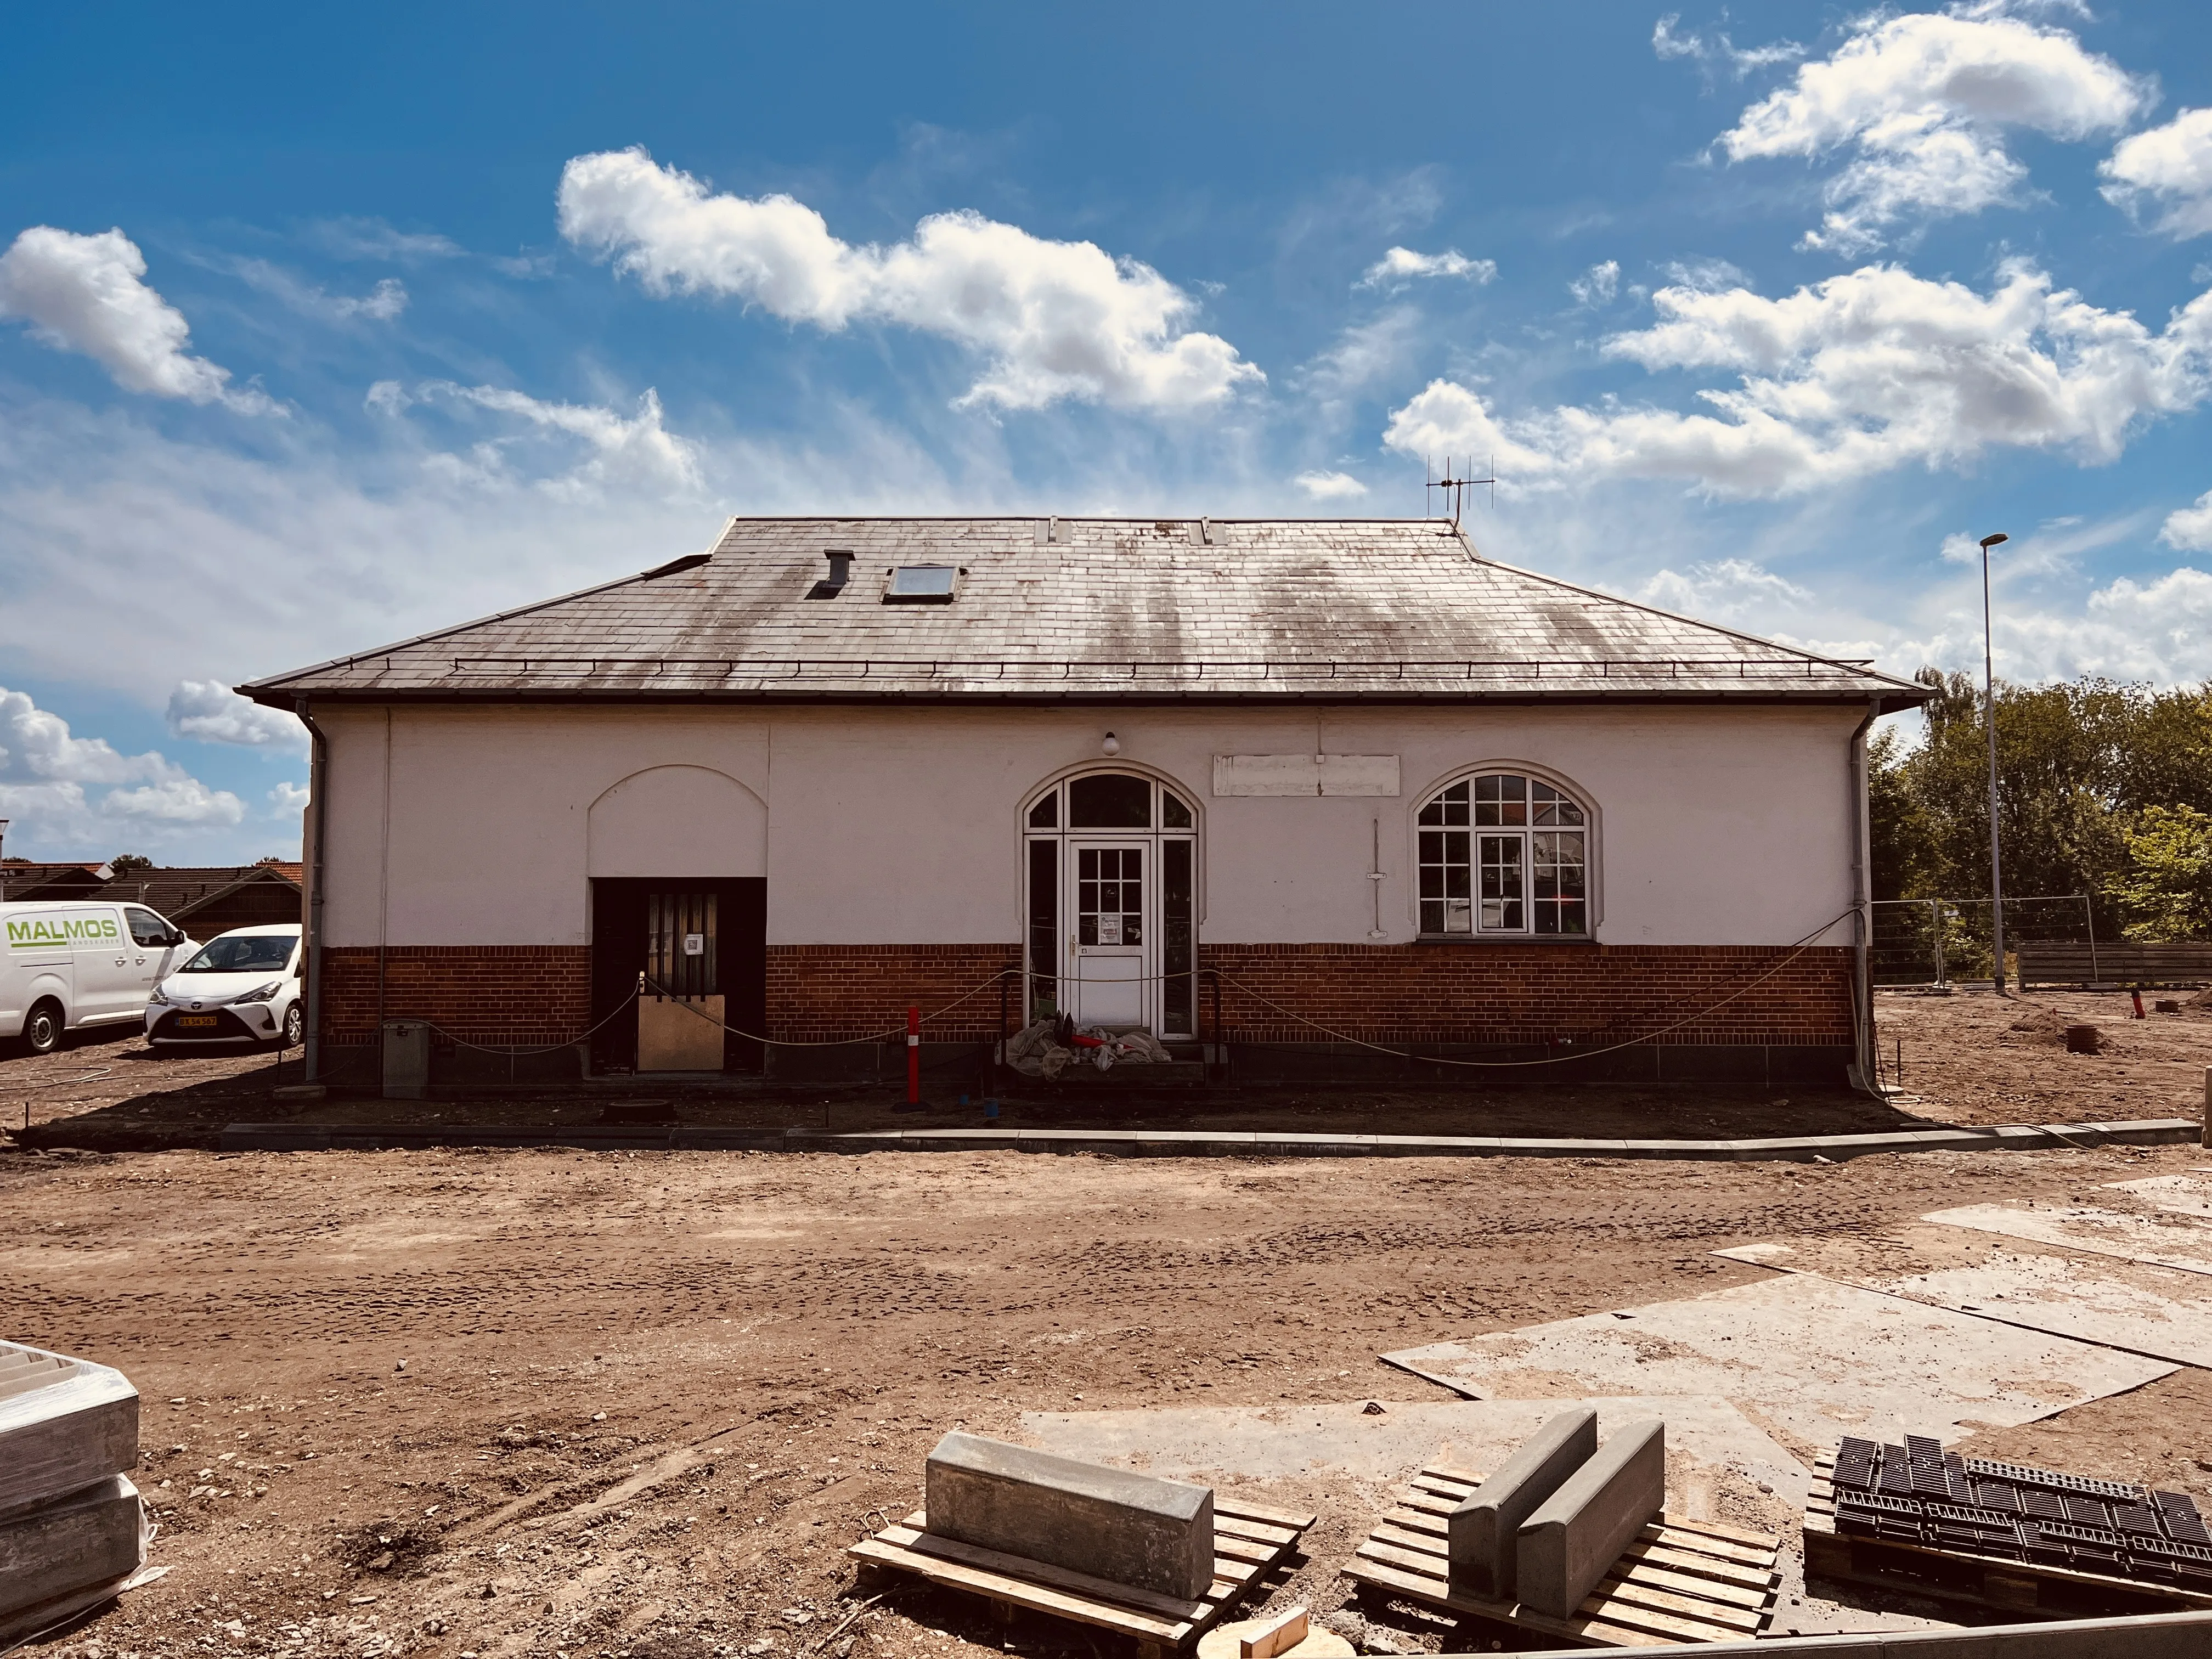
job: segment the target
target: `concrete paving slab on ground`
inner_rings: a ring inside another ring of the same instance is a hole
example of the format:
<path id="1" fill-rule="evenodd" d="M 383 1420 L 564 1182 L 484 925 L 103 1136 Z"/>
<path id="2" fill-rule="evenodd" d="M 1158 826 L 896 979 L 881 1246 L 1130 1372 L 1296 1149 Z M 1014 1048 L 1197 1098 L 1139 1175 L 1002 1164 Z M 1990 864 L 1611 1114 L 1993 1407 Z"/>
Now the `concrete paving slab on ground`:
<path id="1" fill-rule="evenodd" d="M 1925 1221 L 2010 1237 L 2089 1254 L 2113 1256 L 2199 1274 L 2212 1274 L 2212 1218 L 2157 1209 L 2143 1213 L 2082 1206 L 2051 1205 L 1979 1205 L 1924 1214 Z"/>
<path id="2" fill-rule="evenodd" d="M 2110 1189 L 2131 1194 L 2137 1200 L 2159 1210 L 2180 1214 L 2212 1218 L 2212 1180 L 2199 1175 L 2183 1174 L 2145 1178 L 2107 1184 Z"/>
<path id="3" fill-rule="evenodd" d="M 1791 1273 L 1811 1274 L 1954 1311 L 2204 1368 L 2212 1368 L 2212 1282 L 2199 1275 L 2105 1255 L 2087 1255 L 2002 1241 L 1998 1236 L 1951 1226 L 1922 1224 L 1868 1237 L 1800 1238 L 1737 1247 L 1716 1252 L 1719 1256 Z"/>
<path id="4" fill-rule="evenodd" d="M 1806 1461 L 1850 1433 L 1894 1442 L 1909 1431 L 1955 1443 L 1979 1425 L 2010 1425 L 2039 1419 L 2076 1404 L 2137 1388 L 2177 1369 L 2172 1364 L 2027 1330 L 1808 1275 L 1788 1275 L 1698 1297 L 1401 1351 L 1383 1358 L 1473 1389 L 1486 1398 L 1560 1398 L 1596 1394 L 1717 1395 L 1731 1401 Z"/>
<path id="5" fill-rule="evenodd" d="M 1656 1417 L 1667 1423 L 1674 1501 L 1694 1518 L 1731 1519 L 1754 1510 L 1768 1520 L 1743 1519 L 1740 1524 L 1758 1525 L 1800 1514 L 1809 1487 L 1809 1471 L 1726 1400 L 1708 1396 L 1382 1401 L 1381 1413 L 1369 1413 L 1366 1402 L 1023 1413 L 1022 1437 L 1042 1449 L 1178 1480 L 1208 1481 L 1266 1481 L 1316 1475 L 1347 1477 L 1378 1500 L 1449 1446 L 1449 1463 L 1483 1474 L 1495 1468 L 1549 1418 L 1578 1405 L 1597 1410 L 1601 1436 L 1629 1421 Z"/>
<path id="6" fill-rule="evenodd" d="M 1349 1522 L 1353 1538 L 1389 1507 L 1392 1491 L 1424 1464 L 1442 1462 L 1483 1474 L 1495 1468 L 1550 1417 L 1577 1406 L 1598 1411 L 1601 1435 L 1637 1419 L 1657 1417 L 1666 1424 L 1669 1511 L 1770 1531 L 1784 1542 L 1775 1629 L 1827 1632 L 1950 1627 L 1941 1619 L 1836 1603 L 1807 1594 L 1796 1538 L 1811 1480 L 1808 1468 L 1727 1400 L 1711 1395 L 1381 1401 L 1382 1412 L 1370 1413 L 1365 1402 L 1024 1413 L 1019 1437 L 1043 1449 L 1179 1479 L 1223 1484 L 1273 1483 L 1296 1500 Z"/>

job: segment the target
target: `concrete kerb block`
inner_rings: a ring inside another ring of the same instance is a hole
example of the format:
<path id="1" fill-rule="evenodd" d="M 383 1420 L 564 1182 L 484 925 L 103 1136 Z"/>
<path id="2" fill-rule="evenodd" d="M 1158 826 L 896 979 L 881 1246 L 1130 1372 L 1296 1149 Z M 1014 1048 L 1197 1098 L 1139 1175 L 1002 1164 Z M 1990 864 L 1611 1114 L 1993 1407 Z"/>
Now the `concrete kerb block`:
<path id="1" fill-rule="evenodd" d="M 1664 1508 L 1664 1422 L 1650 1419 L 1620 1427 L 1519 1526 L 1516 1540 L 1516 1593 L 1520 1601 L 1554 1619 L 1569 1620 L 1643 1527 Z"/>
<path id="2" fill-rule="evenodd" d="M 139 1491 L 126 1475 L 114 1474 L 81 1492 L 0 1520 L 0 1617 L 131 1573 L 143 1563 L 146 1540 Z"/>
<path id="3" fill-rule="evenodd" d="M 1447 1517 L 1449 1575 L 1452 1589 L 1493 1601 L 1510 1601 L 1516 1596 L 1517 1537 L 1523 1522 L 1597 1451 L 1596 1411 L 1585 1407 L 1558 1414 L 1543 1424 L 1469 1497 L 1458 1504 Z"/>
<path id="4" fill-rule="evenodd" d="M 134 1468 L 139 1454 L 137 1390 L 121 1372 L 91 1362 L 15 1344 L 0 1343 L 0 1516 L 45 1503 Z"/>
<path id="5" fill-rule="evenodd" d="M 955 1431 L 945 1436 L 926 1463 L 925 1527 L 931 1534 L 1068 1569 L 1191 1602 L 1203 1599 L 1212 1582 L 1214 1555 L 1213 1495 L 1211 1488 L 1111 1468 Z"/>

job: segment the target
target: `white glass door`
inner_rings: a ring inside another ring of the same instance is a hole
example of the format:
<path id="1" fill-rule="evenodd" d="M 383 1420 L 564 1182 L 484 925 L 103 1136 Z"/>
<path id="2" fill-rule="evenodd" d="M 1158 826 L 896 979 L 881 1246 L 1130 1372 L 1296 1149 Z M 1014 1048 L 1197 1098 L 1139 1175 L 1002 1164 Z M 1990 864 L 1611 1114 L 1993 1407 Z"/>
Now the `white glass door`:
<path id="1" fill-rule="evenodd" d="M 1150 867 L 1156 843 L 1146 840 L 1113 840 L 1070 836 L 1066 843 L 1067 957 L 1064 972 L 1063 1006 L 1078 1024 L 1152 1028 L 1157 997 L 1157 873 Z"/>

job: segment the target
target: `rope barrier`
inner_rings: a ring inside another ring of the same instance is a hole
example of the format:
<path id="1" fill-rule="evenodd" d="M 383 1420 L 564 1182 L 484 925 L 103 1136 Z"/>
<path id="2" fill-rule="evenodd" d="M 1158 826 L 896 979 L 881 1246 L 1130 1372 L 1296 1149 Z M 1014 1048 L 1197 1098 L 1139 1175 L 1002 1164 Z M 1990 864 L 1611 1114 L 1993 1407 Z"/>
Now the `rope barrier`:
<path id="1" fill-rule="evenodd" d="M 1812 946 L 1821 935 L 1857 913 L 1854 906 L 1788 946 L 1788 954 L 1761 973 L 1716 1001 L 1677 1021 L 1598 1048 L 1521 1060 L 1474 1060 L 1415 1054 L 1362 1039 L 1297 1013 L 1220 969 L 1206 966 L 1174 974 L 1119 977 L 1099 983 L 1154 983 L 1209 975 L 1275 1012 L 1335 1040 L 1415 1063 L 1479 1069 L 1518 1069 L 1589 1060 L 1652 1041 L 1696 1023 L 1775 976 Z M 726 1032 L 767 1046 L 793 1048 L 842 1047 L 883 1042 L 908 1035 L 904 1024 L 875 1033 L 844 1039 L 798 1041 L 771 1038 L 730 1025 L 641 973 L 639 985 L 672 1000 L 690 1014 Z M 471 1042 L 430 1022 L 422 1022 L 459 1046 L 513 1057 L 554 1052 L 586 1039 L 629 1011 L 621 1006 L 577 1037 L 542 1048 L 519 1049 L 496 1048 Z M 924 1024 L 942 1017 L 1009 977 L 1062 978 L 1014 967 L 994 974 L 951 1002 L 921 1018 Z"/>
<path id="2" fill-rule="evenodd" d="M 770 1046 L 787 1048 L 824 1048 L 876 1042 L 907 1034 L 904 1024 L 883 1032 L 846 1039 L 819 1041 L 795 1041 L 774 1039 L 748 1032 L 718 1019 L 641 973 L 639 984 L 673 1000 L 686 1012 L 733 1035 Z M 432 1022 L 420 1022 L 458 1045 L 481 1052 L 518 1057 L 555 1052 L 584 1041 L 629 1011 L 627 1006 L 619 1007 L 578 1036 L 545 1047 L 520 1049 L 488 1046 L 470 1042 Z M 946 1006 L 922 1017 L 923 1024 L 940 1017 L 1011 975 L 1022 974 L 1022 969 L 1008 969 L 995 974 Z"/>
<path id="3" fill-rule="evenodd" d="M 1765 972 L 1703 1009 L 1672 1024 L 1603 1048 L 1527 1060 L 1473 1060 L 1416 1054 L 1376 1044 L 1319 1024 L 1280 1006 L 1218 969 L 1204 969 L 1274 1011 L 1334 1038 L 1392 1056 L 1420 1063 L 1492 1069 L 1530 1067 L 1590 1059 L 1650 1041 L 1695 1023 L 1774 976 L 1811 946 L 1820 935 L 1856 913 L 1856 908 L 1844 912 L 1796 942 L 1787 955 Z"/>

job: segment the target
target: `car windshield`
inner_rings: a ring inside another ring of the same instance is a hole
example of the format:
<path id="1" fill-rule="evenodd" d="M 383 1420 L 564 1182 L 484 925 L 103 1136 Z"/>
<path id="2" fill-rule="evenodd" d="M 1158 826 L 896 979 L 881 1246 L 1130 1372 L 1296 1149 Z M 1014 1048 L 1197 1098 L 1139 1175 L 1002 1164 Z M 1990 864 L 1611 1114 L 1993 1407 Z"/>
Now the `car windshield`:
<path id="1" fill-rule="evenodd" d="M 184 967 L 185 973 L 235 973 L 282 970 L 289 963 L 295 941 L 290 935 L 224 937 L 210 943 Z"/>

